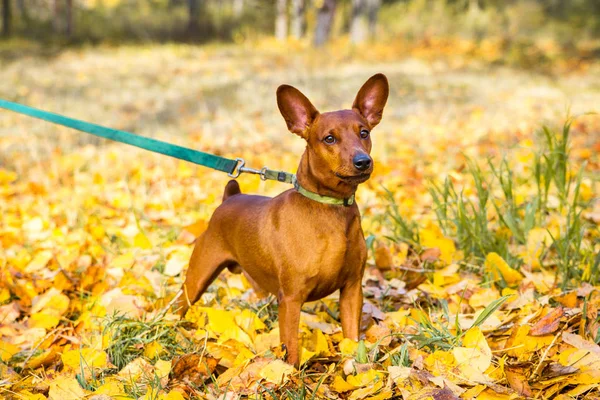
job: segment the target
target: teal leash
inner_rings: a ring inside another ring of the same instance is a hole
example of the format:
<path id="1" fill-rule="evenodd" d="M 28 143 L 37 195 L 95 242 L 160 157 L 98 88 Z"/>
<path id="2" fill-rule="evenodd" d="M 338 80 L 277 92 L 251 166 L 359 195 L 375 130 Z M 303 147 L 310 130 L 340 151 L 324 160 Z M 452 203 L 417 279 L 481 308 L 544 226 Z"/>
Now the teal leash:
<path id="1" fill-rule="evenodd" d="M 14 112 L 87 133 L 103 138 L 135 146 L 153 152 L 162 154 L 227 173 L 231 178 L 236 178 L 242 173 L 248 173 L 259 174 L 264 181 L 268 179 L 291 183 L 293 174 L 270 170 L 266 167 L 260 170 L 253 169 L 245 167 L 245 161 L 240 158 L 234 160 L 195 150 L 127 132 L 67 117 L 20 104 L 0 99 L 0 107 Z"/>
<path id="2" fill-rule="evenodd" d="M 176 145 L 124 131 L 110 128 L 45 111 L 39 109 L 0 99 L 0 107 L 14 112 L 87 133 L 103 138 L 135 146 L 153 152 L 162 154 L 227 173 L 231 178 L 237 178 L 242 173 L 259 174 L 262 180 L 272 180 L 292 184 L 299 193 L 308 198 L 324 204 L 350 206 L 354 203 L 354 195 L 346 199 L 340 199 L 321 195 L 309 191 L 301 187 L 294 174 L 280 171 L 271 170 L 265 167 L 259 170 L 250 168 L 245 166 L 245 160 L 238 158 L 234 160 Z"/>

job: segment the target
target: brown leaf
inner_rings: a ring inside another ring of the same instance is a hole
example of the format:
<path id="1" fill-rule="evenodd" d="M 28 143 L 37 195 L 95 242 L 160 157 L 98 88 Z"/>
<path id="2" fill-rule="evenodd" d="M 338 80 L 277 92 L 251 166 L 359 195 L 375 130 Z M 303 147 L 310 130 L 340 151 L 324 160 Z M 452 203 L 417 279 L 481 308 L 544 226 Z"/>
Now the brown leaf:
<path id="1" fill-rule="evenodd" d="M 393 265 L 393 258 L 390 249 L 386 245 L 380 244 L 377 248 L 375 252 L 375 261 L 376 267 L 380 270 L 384 271 L 392 269 Z"/>
<path id="2" fill-rule="evenodd" d="M 380 341 L 379 343 L 384 346 L 388 346 L 391 342 L 392 339 L 391 332 L 388 326 L 382 323 L 376 323 L 369 327 L 366 332 L 366 338 L 369 342 L 374 343 Z"/>
<path id="3" fill-rule="evenodd" d="M 441 250 L 439 248 L 435 247 L 436 248 L 429 248 L 425 250 L 421 253 L 420 257 L 423 262 L 430 262 L 432 263 L 436 261 L 440 258 L 441 254 Z"/>
<path id="4" fill-rule="evenodd" d="M 459 399 L 451 390 L 446 387 L 442 388 L 444 389 L 440 389 L 433 393 L 432 396 L 434 400 L 450 400 Z"/>
<path id="5" fill-rule="evenodd" d="M 201 384 L 213 373 L 216 368 L 218 363 L 217 359 L 206 355 L 202 357 L 200 354 L 194 353 L 184 355 L 174 360 L 171 376 L 173 380 L 189 382 L 197 384 Z"/>
<path id="6" fill-rule="evenodd" d="M 593 304 L 589 304 L 587 309 L 586 316 L 587 321 L 589 321 L 586 329 L 586 333 L 589 337 L 595 341 L 597 339 L 598 331 L 600 328 L 600 324 L 597 320 L 598 311 L 597 306 Z M 584 321 L 586 320 L 581 320 Z"/>
<path id="7" fill-rule="evenodd" d="M 427 277 L 424 270 L 419 269 L 415 270 L 407 268 L 402 268 L 403 274 L 401 279 L 406 283 L 405 290 L 409 291 L 417 287 L 427 279 Z"/>
<path id="8" fill-rule="evenodd" d="M 532 391 L 530 387 L 524 372 L 523 368 L 519 367 L 505 367 L 505 371 L 507 380 L 512 389 L 513 389 L 518 393 L 523 396 L 528 397 L 532 397 Z"/>
<path id="9" fill-rule="evenodd" d="M 13 322 L 20 316 L 20 312 L 18 304 L 15 301 L 6 305 L 0 306 L 0 324 L 7 325 Z"/>
<path id="10" fill-rule="evenodd" d="M 554 332 L 559 328 L 560 320 L 564 314 L 564 310 L 562 307 L 558 307 L 539 320 L 531 329 L 529 333 L 530 336 L 541 336 L 549 334 Z"/>
<path id="11" fill-rule="evenodd" d="M 411 394 L 407 399 L 414 400 L 423 400 L 427 399 L 440 400 L 457 400 L 459 399 L 451 390 L 446 387 L 442 389 L 438 388 L 425 387 L 417 392 Z"/>
<path id="12" fill-rule="evenodd" d="M 363 316 L 366 315 L 372 318 L 377 321 L 381 321 L 385 320 L 386 316 L 385 315 L 378 307 L 368 300 L 364 300 L 363 306 L 362 310 Z"/>
<path id="13" fill-rule="evenodd" d="M 543 371 L 542 376 L 545 379 L 549 379 L 561 376 L 566 375 L 572 374 L 578 371 L 579 369 L 572 366 L 564 366 L 558 363 L 549 363 Z"/>

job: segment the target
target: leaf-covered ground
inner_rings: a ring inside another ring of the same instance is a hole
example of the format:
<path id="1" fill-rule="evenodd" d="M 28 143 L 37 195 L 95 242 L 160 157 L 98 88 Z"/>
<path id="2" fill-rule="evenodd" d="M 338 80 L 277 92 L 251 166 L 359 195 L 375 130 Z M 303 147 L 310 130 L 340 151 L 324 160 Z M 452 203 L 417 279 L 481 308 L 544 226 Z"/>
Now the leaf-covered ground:
<path id="1" fill-rule="evenodd" d="M 361 83 L 376 71 L 388 74 L 392 90 L 383 121 L 373 134 L 375 176 L 360 188 L 357 197 L 370 247 L 369 267 L 364 279 L 363 340 L 358 343 L 342 339 L 336 295 L 304 306 L 302 318 L 303 362 L 300 372 L 284 363 L 277 326 L 277 305 L 273 297 L 258 297 L 242 275 L 223 274 L 181 322 L 168 306 L 180 286 L 194 242 L 218 204 L 227 179 L 223 174 L 0 111 L 0 397 L 20 399 L 139 398 L 147 399 L 218 398 L 436 399 L 467 398 L 598 398 L 600 381 L 599 266 L 600 181 L 599 177 L 600 119 L 597 115 L 569 116 L 597 110 L 600 103 L 600 66 L 592 64 L 556 75 L 494 67 L 477 59 L 432 57 L 430 51 L 394 54 L 379 45 L 372 55 L 307 53 L 291 45 L 287 48 L 204 47 L 170 46 L 71 50 L 44 59 L 33 55 L 3 62 L 0 72 L 0 97 L 75 117 L 231 157 L 244 157 L 250 166 L 294 171 L 305 144 L 287 131 L 275 105 L 275 88 L 283 82 L 299 87 L 321 111 L 348 107 Z M 243 192 L 275 195 L 287 187 L 244 175 L 239 179 Z"/>

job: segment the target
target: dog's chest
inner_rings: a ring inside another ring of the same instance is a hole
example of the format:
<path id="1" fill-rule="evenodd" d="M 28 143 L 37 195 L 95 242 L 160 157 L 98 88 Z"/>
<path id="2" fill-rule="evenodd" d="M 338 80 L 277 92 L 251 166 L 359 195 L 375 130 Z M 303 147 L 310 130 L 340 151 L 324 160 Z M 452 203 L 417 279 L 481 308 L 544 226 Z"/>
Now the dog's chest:
<path id="1" fill-rule="evenodd" d="M 328 210 L 319 210 L 312 213 L 309 224 L 305 222 L 300 227 L 296 229 L 296 233 L 288 244 L 285 257 L 294 261 L 290 263 L 291 271 L 286 271 L 286 275 L 297 277 L 302 277 L 302 285 L 308 293 L 308 297 L 312 300 L 321 298 L 343 287 L 347 282 L 361 279 L 364 262 L 366 258 L 366 247 L 361 227 L 358 213 L 341 212 L 325 212 Z"/>

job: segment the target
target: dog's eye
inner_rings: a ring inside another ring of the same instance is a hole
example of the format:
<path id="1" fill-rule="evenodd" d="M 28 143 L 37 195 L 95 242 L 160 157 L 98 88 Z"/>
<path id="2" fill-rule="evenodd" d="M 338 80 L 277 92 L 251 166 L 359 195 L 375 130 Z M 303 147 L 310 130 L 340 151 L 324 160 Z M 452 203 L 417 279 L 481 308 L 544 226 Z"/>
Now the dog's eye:
<path id="1" fill-rule="evenodd" d="M 365 139 L 369 137 L 370 132 L 366 130 L 364 130 L 364 129 L 360 131 L 360 137 L 363 139 Z"/>
<path id="2" fill-rule="evenodd" d="M 332 135 L 327 135 L 323 140 L 326 144 L 330 144 L 330 145 L 335 143 L 336 141 L 335 137 Z"/>

